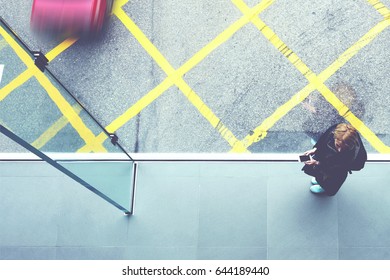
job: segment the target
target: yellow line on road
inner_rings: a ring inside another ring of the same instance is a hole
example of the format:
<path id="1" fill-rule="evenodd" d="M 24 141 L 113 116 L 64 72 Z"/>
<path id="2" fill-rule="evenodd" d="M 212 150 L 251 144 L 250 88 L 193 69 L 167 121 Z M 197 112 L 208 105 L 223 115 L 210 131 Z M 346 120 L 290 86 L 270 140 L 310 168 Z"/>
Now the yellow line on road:
<path id="1" fill-rule="evenodd" d="M 96 142 L 101 143 L 102 143 L 109 137 L 103 132 L 102 132 L 97 136 L 96 137 Z M 91 150 L 91 147 L 87 144 L 85 145 L 79 149 L 78 149 L 77 153 L 87 153 L 91 152 L 92 148 Z"/>
<path id="2" fill-rule="evenodd" d="M 347 62 L 352 57 L 361 49 L 374 39 L 377 35 L 385 29 L 388 25 L 388 21 L 383 21 L 373 28 L 356 43 L 340 56 L 341 57 L 337 60 L 317 77 L 299 58 L 292 50 L 288 48 L 274 32 L 263 22 L 258 18 L 253 18 L 252 21 L 255 25 L 264 35 L 309 81 L 309 85 L 295 95 L 290 100 L 280 107 L 259 126 L 255 129 L 253 134 L 246 136 L 242 142 L 246 148 L 255 142 L 264 138 L 271 127 L 297 105 L 301 102 L 316 88 L 330 104 L 336 108 L 340 115 L 345 117 L 370 143 L 377 150 L 382 153 L 388 153 L 389 149 L 369 128 L 365 126 L 363 122 L 350 112 L 348 107 L 343 104 L 323 83 Z M 237 7 L 244 13 L 248 13 L 249 9 L 242 0 L 233 0 Z M 241 151 L 242 147 L 233 147 L 232 151 L 237 152 Z"/>
<path id="3" fill-rule="evenodd" d="M 18 43 L 13 39 L 11 35 L 8 34 L 6 30 L 2 27 L 0 25 L 0 35 L 3 36 L 3 37 L 9 45 L 23 62 L 25 63 L 28 68 L 33 67 L 35 67 L 34 62 L 28 53 L 26 53 L 22 47 L 20 47 Z"/>
<path id="4" fill-rule="evenodd" d="M 31 58 L 14 40 L 7 32 L 4 28 L 0 26 L 0 35 L 4 38 L 4 42 L 5 42 L 7 46 L 10 46 L 22 61 L 26 65 L 28 69 L 21 73 L 21 74 L 0 90 L 0 101 L 4 100 L 9 94 L 11 92 L 18 87 L 31 78 L 33 74 L 29 67 L 35 67 L 34 63 Z"/>
<path id="5" fill-rule="evenodd" d="M 64 116 L 63 116 L 59 119 L 52 125 L 40 136 L 32 143 L 30 144 L 33 146 L 37 149 L 39 150 L 40 149 L 44 146 L 62 130 L 69 123 L 68 119 Z M 78 114 L 82 111 L 82 107 L 77 104 L 73 106 L 72 106 L 75 112 Z"/>
<path id="6" fill-rule="evenodd" d="M 35 76 L 39 82 L 47 92 L 49 96 L 56 105 L 63 115 L 67 118 L 69 122 L 78 133 L 83 140 L 84 140 L 86 144 L 91 146 L 91 150 L 94 152 L 108 152 L 102 145 L 102 143 L 97 142 L 95 136 L 92 132 L 84 123 L 82 119 L 74 110 L 61 93 L 41 71 L 37 67 L 35 71 Z"/>
<path id="7" fill-rule="evenodd" d="M 231 25 L 213 40 L 198 52 L 177 70 L 175 70 L 153 44 L 149 40 L 132 20 L 127 16 L 121 8 L 114 9 L 114 13 L 137 39 L 144 48 L 167 74 L 168 76 L 164 81 L 133 106 L 120 116 L 111 124 L 107 128 L 108 131 L 114 131 L 118 129 L 152 102 L 171 86 L 175 84 L 178 86 L 189 100 L 223 137 L 230 144 L 236 143 L 236 145 L 240 146 L 239 142 L 233 134 L 224 126 L 219 118 L 215 116 L 213 112 L 206 106 L 200 98 L 184 81 L 181 77 L 199 63 L 214 50 L 225 42 L 246 24 L 251 20 L 251 18 L 256 16 L 271 4 L 274 0 L 266 0 L 254 7 L 249 15 L 245 15 Z M 86 146 L 80 150 L 82 151 L 89 150 Z M 104 135 L 101 135 L 101 139 L 105 140 Z"/>
<path id="8" fill-rule="evenodd" d="M 49 62 L 51 61 L 71 46 L 76 42 L 77 42 L 78 38 L 68 38 L 54 48 L 45 55 Z"/>
<path id="9" fill-rule="evenodd" d="M 326 69 L 320 74 L 321 78 L 325 81 L 329 78 L 343 66 L 363 48 L 369 44 L 384 30 L 389 26 L 390 21 L 381 21 L 353 45 L 349 48 L 337 59 Z"/>
<path id="10" fill-rule="evenodd" d="M 124 113 L 116 119 L 110 124 L 106 127 L 107 131 L 112 133 L 114 132 L 124 125 L 131 119 L 141 112 L 141 110 L 148 106 L 152 102 L 156 99 L 172 85 L 171 81 L 168 79 L 166 79 L 147 94 L 140 99 Z"/>
<path id="11" fill-rule="evenodd" d="M 344 116 L 362 135 L 379 153 L 390 153 L 390 147 L 386 145 L 358 118 L 338 99 L 336 95 L 325 86 L 320 91 L 326 100 L 334 107 L 338 110 L 340 115 Z M 381 33 L 388 27 L 390 26 L 390 10 L 379 1 L 371 0 L 367 0 L 384 18 L 384 20 L 380 22 L 367 33 L 356 43 L 345 52 L 341 59 L 336 61 L 333 67 L 339 69 L 345 64 L 347 60 L 355 55 L 362 48 L 370 43 Z M 330 74 L 326 74 L 327 77 Z M 322 86 L 323 82 L 321 82 Z"/>
<path id="12" fill-rule="evenodd" d="M 115 0 L 113 4 L 112 14 L 115 14 L 118 10 L 122 9 L 122 8 L 125 4 L 129 2 L 129 0 Z"/>
<path id="13" fill-rule="evenodd" d="M 297 93 L 289 100 L 281 106 L 277 108 L 275 112 L 270 116 L 265 119 L 259 126 L 254 129 L 252 133 L 246 136 L 242 141 L 245 148 L 249 147 L 254 143 L 264 139 L 267 135 L 269 129 L 274 126 L 276 122 L 277 122 L 296 106 L 306 99 L 315 88 L 312 84 L 309 84 Z M 242 152 L 242 149 L 239 147 L 233 147 L 232 152 Z"/>
<path id="14" fill-rule="evenodd" d="M 390 17 L 390 10 L 381 2 L 377 0 L 366 0 L 385 18 L 383 19 L 388 20 Z"/>
<path id="15" fill-rule="evenodd" d="M 0 101 L 1 101 L 11 93 L 15 89 L 23 84 L 31 78 L 33 74 L 33 71 L 29 70 L 32 68 L 28 68 L 11 81 L 11 82 L 2 88 L 1 87 L 0 94 Z M 49 60 L 50 61 L 60 54 L 62 52 L 72 45 L 78 40 L 76 39 L 67 39 L 48 53 L 46 56 Z M 6 46 L 10 46 L 7 43 L 6 44 Z M 3 42 L 3 41 L 0 41 L 0 43 Z M 0 44 L 0 48 L 1 48 L 1 44 Z"/>
<path id="16" fill-rule="evenodd" d="M 166 59 L 137 26 L 127 15 L 123 10 L 116 10 L 115 14 L 135 37 L 143 47 L 162 69 L 167 74 L 168 78 L 171 82 L 170 85 L 165 80 L 163 83 L 170 86 L 174 84 L 180 89 L 192 104 L 196 107 L 203 117 L 207 119 L 212 126 L 220 132 L 223 131 L 222 137 L 229 143 L 236 141 L 238 141 L 230 131 L 226 133 L 229 130 L 223 125 L 221 121 L 201 99 L 188 85 L 182 78 L 182 77 L 170 64 Z M 162 91 L 156 98 L 163 93 Z M 154 100 L 148 99 L 149 102 Z"/>
<path id="17" fill-rule="evenodd" d="M 156 62 L 167 75 L 171 77 L 172 81 L 175 82 L 175 70 L 155 46 L 145 35 L 141 30 L 130 18 L 122 9 L 117 9 L 114 13 L 120 20 L 125 26 L 134 36 L 142 46 L 148 53 Z"/>
<path id="18" fill-rule="evenodd" d="M 350 111 L 348 107 L 343 104 L 331 90 L 327 87 L 316 77 L 312 82 L 323 96 L 339 113 L 342 116 L 358 130 L 361 134 L 378 152 L 383 153 L 390 153 L 390 147 L 385 145 L 365 124 Z"/>
<path id="19" fill-rule="evenodd" d="M 261 125 L 254 129 L 252 133 L 246 136 L 242 141 L 243 147 L 247 148 L 254 143 L 266 137 L 268 130 L 278 121 L 297 105 L 303 101 L 314 89 L 312 86 L 306 86 L 305 88 L 295 95 L 288 101 L 277 109 L 271 116 L 265 119 Z M 314 74 L 301 60 L 292 50 L 288 48 L 274 32 L 258 17 L 254 17 L 250 20 L 268 40 L 305 76 L 309 80 Z M 234 0 L 232 1 L 243 14 L 249 14 L 251 10 L 242 0 Z M 233 146 L 231 152 L 242 152 L 243 150 L 242 146 Z"/>
<path id="20" fill-rule="evenodd" d="M 118 117 L 111 123 L 107 127 L 106 125 L 106 130 L 111 133 L 113 133 L 127 123 L 127 122 L 138 114 L 151 103 L 170 87 L 172 86 L 172 82 L 167 78 L 161 83 L 147 94 L 140 99 L 124 113 Z M 109 137 L 104 133 L 100 133 L 97 137 L 97 141 L 102 143 Z M 90 151 L 90 146 L 86 145 L 81 148 L 77 151 L 84 153 Z"/>
<path id="21" fill-rule="evenodd" d="M 222 122 L 212 111 L 208 106 L 206 106 L 199 96 L 194 92 L 188 84 L 184 82 L 181 78 L 176 84 L 183 93 L 191 103 L 200 112 L 203 117 L 209 121 L 209 122 L 219 133 L 232 147 L 237 146 L 242 147 L 245 152 L 245 150 L 242 144 L 235 136 Z"/>
<path id="22" fill-rule="evenodd" d="M 89 145 L 91 145 L 92 150 L 96 152 L 105 152 L 106 150 L 101 143 L 96 142 L 95 136 L 89 128 L 85 125 L 83 121 L 73 109 L 71 106 L 61 94 L 57 88 L 53 85 L 43 72 L 40 71 L 35 65 L 33 60 L 29 54 L 0 26 L 0 33 L 18 56 L 26 65 L 46 91 L 49 96 L 53 101 L 64 116 L 68 119 L 70 123 L 76 130 L 79 133 L 81 138 Z"/>
<path id="23" fill-rule="evenodd" d="M 4 87 L 1 89 L 0 90 L 0 102 L 4 100 L 10 93 L 18 87 L 25 83 L 27 81 L 33 76 L 33 72 L 29 69 L 27 69 L 20 74 Z"/>
<path id="24" fill-rule="evenodd" d="M 278 36 L 258 17 L 252 17 L 251 21 L 271 43 L 273 45 L 297 68 L 306 78 L 313 74 L 312 72 L 302 61 Z M 232 2 L 238 7 L 243 14 L 250 14 L 251 10 L 245 3 L 243 0 L 233 0 Z"/>
<path id="25" fill-rule="evenodd" d="M 240 18 L 232 24 L 209 43 L 199 51 L 185 63 L 177 70 L 179 76 L 183 76 L 184 74 L 188 72 L 197 65 L 213 51 L 227 41 L 238 31 L 247 24 L 255 17 L 257 16 L 271 5 L 275 0 L 265 0 L 258 4 L 248 11 L 249 12 Z"/>

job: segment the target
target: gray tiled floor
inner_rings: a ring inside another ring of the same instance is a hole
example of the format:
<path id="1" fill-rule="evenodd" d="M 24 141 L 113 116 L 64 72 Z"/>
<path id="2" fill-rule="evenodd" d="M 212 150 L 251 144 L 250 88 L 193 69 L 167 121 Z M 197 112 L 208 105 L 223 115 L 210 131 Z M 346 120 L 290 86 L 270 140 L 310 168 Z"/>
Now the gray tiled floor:
<path id="1" fill-rule="evenodd" d="M 365 169 L 350 175 L 345 184 L 335 197 L 318 197 L 308 192 L 309 178 L 300 171 L 300 164 L 288 162 L 258 163 L 232 162 L 228 163 L 144 162 L 139 163 L 135 210 L 135 216 L 125 216 L 117 209 L 85 188 L 43 162 L 0 162 L 0 193 L 2 200 L 0 207 L 0 259 L 287 259 L 390 259 L 390 186 L 386 177 L 390 170 L 390 163 L 368 163 Z"/>

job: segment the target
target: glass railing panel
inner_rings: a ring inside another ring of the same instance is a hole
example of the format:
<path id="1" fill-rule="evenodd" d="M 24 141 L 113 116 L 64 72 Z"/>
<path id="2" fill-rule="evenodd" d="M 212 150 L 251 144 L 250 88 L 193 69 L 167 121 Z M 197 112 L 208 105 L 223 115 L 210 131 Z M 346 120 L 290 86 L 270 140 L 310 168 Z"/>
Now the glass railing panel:
<path id="1" fill-rule="evenodd" d="M 0 20 L 0 49 L 0 64 L 4 64 L 7 75 L 0 85 L 16 84 L 6 93 L 2 86 L 0 105 L 0 123 L 11 139 L 50 163 L 95 193 L 126 212 L 131 212 L 133 172 L 133 161 L 120 144 L 119 140 L 113 141 L 113 137 L 105 129 L 74 97 L 60 82 L 57 78 L 46 69 L 42 73 L 34 64 L 34 57 L 28 48 L 12 31 L 5 23 Z M 32 74 L 25 77 L 17 76 L 24 71 Z"/>
<path id="2" fill-rule="evenodd" d="M 133 174 L 133 165 L 128 162 L 123 162 L 119 161 L 115 162 L 105 161 L 104 162 L 98 161 L 56 161 L 70 171 L 86 181 L 100 191 L 127 209 L 131 209 L 132 205 L 131 196 L 132 198 L 132 176 L 128 176 Z"/>
<path id="3" fill-rule="evenodd" d="M 0 85 L 0 89 L 11 83 L 14 79 L 23 73 L 27 68 L 23 62 L 19 60 L 17 56 L 12 49 L 0 34 L 0 65 L 2 65 L 1 81 Z"/>

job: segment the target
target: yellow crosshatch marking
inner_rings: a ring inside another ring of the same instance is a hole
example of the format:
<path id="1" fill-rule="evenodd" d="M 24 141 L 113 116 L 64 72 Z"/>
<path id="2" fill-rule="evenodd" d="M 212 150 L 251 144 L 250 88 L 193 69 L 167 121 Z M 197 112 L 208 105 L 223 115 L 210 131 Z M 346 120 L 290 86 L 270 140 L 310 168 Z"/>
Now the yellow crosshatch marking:
<path id="1" fill-rule="evenodd" d="M 14 90 L 23 84 L 30 79 L 33 75 L 33 71 L 32 71 L 29 69 L 27 69 L 19 75 L 8 84 L 2 88 L 0 90 L 0 102 L 4 99 Z"/>
<path id="2" fill-rule="evenodd" d="M 79 38 L 68 38 L 54 48 L 45 55 L 49 62 L 51 61 L 63 52 L 74 44 L 78 39 Z"/>
<path id="3" fill-rule="evenodd" d="M 329 89 L 324 83 L 326 80 L 338 70 L 361 49 L 370 42 L 390 24 L 390 20 L 385 18 L 389 15 L 389 10 L 385 8 L 382 4 L 377 1 L 368 0 L 373 6 L 380 10 L 385 19 L 378 24 L 373 28 L 355 44 L 351 47 L 337 60 L 321 74 L 317 77 L 300 59 L 292 50 L 288 48 L 272 30 L 259 18 L 253 18 L 252 22 L 260 31 L 308 80 L 311 83 L 307 86 L 286 103 L 277 109 L 274 114 L 265 120 L 260 126 L 255 129 L 253 134 L 246 136 L 243 141 L 245 147 L 247 148 L 256 141 L 262 139 L 266 136 L 267 132 L 272 126 L 292 109 L 306 98 L 313 90 L 317 89 L 330 104 L 335 107 L 339 114 L 347 119 L 368 141 L 374 148 L 383 153 L 390 153 L 390 147 L 386 146 L 367 126 L 350 111 L 348 107 L 341 102 Z M 250 10 L 242 0 L 231 0 L 244 14 L 249 12 Z M 241 147 L 233 147 L 232 151 L 237 152 L 241 152 Z"/>
<path id="4" fill-rule="evenodd" d="M 178 69 L 174 69 L 166 59 L 125 12 L 122 8 L 130 0 L 115 0 L 112 12 L 134 36 L 140 44 L 155 61 L 167 75 L 166 79 L 140 99 L 126 111 L 105 128 L 112 133 L 119 129 L 170 88 L 175 85 L 186 96 L 188 100 L 200 113 L 220 134 L 232 147 L 231 152 L 248 152 L 247 148 L 256 142 L 265 138 L 269 129 L 295 107 L 307 98 L 314 90 L 318 90 L 327 101 L 343 116 L 353 125 L 357 128 L 364 138 L 380 153 L 390 153 L 390 147 L 386 146 L 366 125 L 349 110 L 324 83 L 362 49 L 369 44 L 383 31 L 390 25 L 390 10 L 378 0 L 366 0 L 384 17 L 381 21 L 342 54 L 327 68 L 318 75 L 312 72 L 307 66 L 259 17 L 260 13 L 272 4 L 273 0 L 262 1 L 253 8 L 249 8 L 243 0 L 232 0 L 233 4 L 242 12 L 243 16 L 226 29 L 208 44 L 194 55 Z M 283 54 L 308 81 L 307 85 L 276 110 L 248 135 L 240 141 L 222 122 L 183 79 L 182 77 L 202 61 L 213 51 L 227 41 L 238 31 L 248 23 L 254 24 L 268 41 Z M 7 95 L 33 76 L 37 77 L 66 118 L 62 118 L 52 125 L 34 144 L 38 146 L 42 146 L 64 127 L 68 121 L 78 114 L 77 108 L 73 108 L 58 96 L 55 87 L 42 77 L 42 73 L 31 66 L 31 59 L 22 58 L 25 54 L 17 52 L 29 68 L 23 72 L 0 91 L 0 101 L 4 99 Z M 95 136 L 88 133 L 89 129 L 84 125 L 81 120 L 72 124 L 85 141 L 86 145 L 77 151 L 81 152 L 100 151 L 103 143 L 107 137 L 104 133 Z M 68 39 L 59 45 L 46 55 L 50 61 L 71 46 L 78 39 Z M 4 30 L 0 30 L 0 34 L 4 34 Z M 2 46 L 2 41 L 0 41 L 0 49 Z"/>
<path id="5" fill-rule="evenodd" d="M 175 84 L 184 94 L 188 99 L 209 122 L 213 127 L 217 129 L 225 140 L 229 142 L 230 145 L 239 145 L 240 142 L 233 134 L 201 99 L 181 77 L 186 73 L 183 70 L 189 71 L 191 69 L 202 60 L 208 54 L 218 46 L 224 42 L 252 18 L 262 11 L 266 7 L 273 1 L 267 1 L 257 5 L 249 16 L 242 17 L 239 21 L 232 25 L 228 32 L 225 32 L 210 44 L 195 55 L 193 59 L 188 62 L 178 71 L 175 70 L 158 50 L 127 15 L 122 9 L 117 9 L 114 13 L 132 33 L 140 43 L 166 73 L 173 84 Z"/>
<path id="6" fill-rule="evenodd" d="M 29 79 L 29 75 L 32 73 L 46 91 L 63 115 L 68 119 L 70 123 L 78 132 L 80 136 L 87 144 L 91 145 L 92 150 L 96 152 L 105 152 L 106 150 L 101 143 L 96 142 L 95 136 L 83 122 L 79 116 L 61 94 L 57 88 L 53 86 L 49 79 L 35 66 L 34 62 L 31 58 L 17 42 L 0 26 L 0 33 L 7 42 L 13 49 L 20 59 L 25 63 L 28 68 L 26 71 L 31 72 L 31 73 L 26 73 L 18 77 L 25 81 Z M 68 42 L 60 45 L 59 48 L 64 50 L 72 44 Z M 49 55 L 50 58 L 54 58 L 59 54 L 58 49 L 55 49 L 52 54 Z M 6 96 L 1 89 L 0 93 L 0 97 Z M 20 82 L 14 80 L 14 85 L 18 85 Z M 8 86 L 6 93 L 11 90 Z"/>
<path id="7" fill-rule="evenodd" d="M 179 88 L 188 99 L 221 135 L 231 146 L 236 146 L 241 147 L 245 152 L 245 149 L 242 144 L 201 99 L 184 81 L 181 77 L 186 73 L 192 69 L 198 64 L 214 50 L 225 42 L 252 19 L 272 4 L 273 0 L 266 0 L 255 6 L 248 15 L 245 15 L 231 25 L 207 45 L 198 52 L 178 69 L 175 71 L 165 58 L 120 7 L 114 8 L 114 13 L 133 34 L 140 43 L 155 60 L 163 70 L 167 73 L 168 77 L 159 85 L 149 93 L 148 92 L 147 97 L 142 100 L 150 103 L 144 102 L 137 103 L 126 112 L 115 120 L 112 124 L 105 128 L 109 131 L 115 131 L 121 127 L 117 125 L 123 125 L 153 101 L 165 91 L 174 84 Z M 80 152 L 87 152 L 89 147 L 85 146 L 78 151 Z M 98 137 L 103 141 L 107 138 L 102 134 Z"/>
<path id="8" fill-rule="evenodd" d="M 219 131 L 226 141 L 227 140 L 232 147 L 232 152 L 247 152 L 247 148 L 255 142 L 266 137 L 267 131 L 293 108 L 302 102 L 312 92 L 317 89 L 331 105 L 335 107 L 340 114 L 356 127 L 375 149 L 382 153 L 386 153 L 390 152 L 388 147 L 360 120 L 354 115 L 349 110 L 323 83 L 338 70 L 361 49 L 368 44 L 389 25 L 389 15 L 388 10 L 383 4 L 378 1 L 367 0 L 385 17 L 385 20 L 379 23 L 356 43 L 346 51 L 333 63 L 318 76 L 313 73 L 299 58 L 292 50 L 288 48 L 270 28 L 256 16 L 267 7 L 272 4 L 272 1 L 264 1 L 252 9 L 248 8 L 242 0 L 231 0 L 243 13 L 247 21 L 252 21 L 255 25 L 272 44 L 308 79 L 309 83 L 307 86 L 295 95 L 286 103 L 280 107 L 258 127 L 255 129 L 253 134 L 246 137 L 241 141 L 237 140 L 231 131 L 223 125 Z M 148 52 L 168 75 L 172 74 L 173 78 L 168 76 L 183 92 L 184 94 L 189 93 L 199 99 L 200 104 L 204 104 L 188 85 L 180 83 L 183 81 L 180 77 L 190 70 L 201 61 L 213 50 L 227 40 L 247 23 L 234 25 L 223 32 L 216 38 L 215 43 L 219 38 L 223 38 L 221 43 L 217 44 L 210 44 L 197 53 L 175 72 L 168 62 L 151 42 L 146 37 L 130 18 L 125 14 L 121 8 L 127 1 L 122 1 L 120 6 L 114 12 L 117 16 L 133 34 L 140 43 Z M 106 128 L 110 131 L 115 131 L 122 125 L 133 117 L 171 86 L 166 80 L 145 96 L 145 102 L 138 102 L 110 125 Z M 206 117 L 215 129 L 220 123 L 218 122 L 216 126 L 212 119 Z M 208 107 L 205 107 L 214 118 L 219 121 L 219 120 Z M 102 134 L 98 136 L 102 141 L 106 138 Z M 80 151 L 88 151 L 88 147 L 84 146 Z M 232 31 L 226 31 L 232 27 Z M 193 103 L 198 109 L 200 108 Z M 212 49 L 208 51 L 202 50 Z"/>
<path id="9" fill-rule="evenodd" d="M 366 0 L 385 18 L 383 19 L 388 20 L 390 16 L 390 12 L 389 10 L 384 4 L 377 0 Z"/>
<path id="10" fill-rule="evenodd" d="M 59 119 L 48 129 L 38 138 L 37 138 L 34 142 L 30 144 L 37 149 L 41 149 L 43 147 L 53 138 L 69 123 L 66 117 L 64 116 Z M 75 112 L 78 114 L 82 111 L 82 109 L 77 103 L 76 105 L 72 106 Z"/>

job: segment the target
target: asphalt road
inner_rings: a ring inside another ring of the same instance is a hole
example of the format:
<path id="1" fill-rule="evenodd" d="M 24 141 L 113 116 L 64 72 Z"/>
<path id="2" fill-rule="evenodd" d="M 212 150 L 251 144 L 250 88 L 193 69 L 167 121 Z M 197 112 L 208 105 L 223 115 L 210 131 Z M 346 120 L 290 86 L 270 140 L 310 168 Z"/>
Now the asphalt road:
<path id="1" fill-rule="evenodd" d="M 109 132 L 115 132 L 128 152 L 209 153 L 243 152 L 262 153 L 296 153 L 312 147 L 308 132 L 324 130 L 347 111 L 346 120 L 356 126 L 362 135 L 368 151 L 372 153 L 390 153 L 390 75 L 388 69 L 390 62 L 390 1 L 349 0 L 345 1 L 322 0 L 306 1 L 261 1 L 147 0 L 117 0 L 111 17 L 103 33 L 94 40 L 78 40 L 49 62 L 49 68 L 56 76 Z M 31 49 L 48 53 L 63 40 L 37 37 L 30 29 L 31 0 L 0 0 L 0 14 Z M 0 50 L 0 64 L 5 65 L 0 90 L 23 70 L 24 65 L 4 53 L 9 49 Z M 62 115 L 56 113 L 47 118 L 30 119 L 31 125 L 38 125 L 25 134 L 31 135 L 31 142 L 47 129 Z M 15 119 L 23 99 L 12 99 L 12 91 L 1 103 L 7 102 L 7 110 L 14 105 Z M 48 141 L 46 149 L 62 150 L 58 134 Z M 37 98 L 35 103 L 24 105 L 44 114 L 46 106 L 39 106 Z M 74 141 L 71 149 L 88 151 L 83 142 Z M 317 106 L 317 115 L 311 113 L 306 104 Z M 13 149 L 0 138 L 2 150 Z M 25 97 L 31 87 L 24 87 Z M 5 124 L 12 127 L 12 119 Z M 100 133 L 91 129 L 96 136 Z M 44 104 L 52 102 L 45 99 Z"/>

